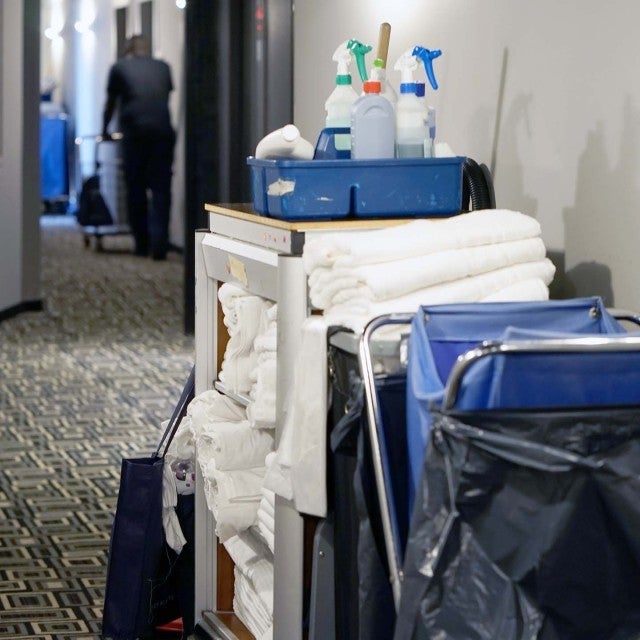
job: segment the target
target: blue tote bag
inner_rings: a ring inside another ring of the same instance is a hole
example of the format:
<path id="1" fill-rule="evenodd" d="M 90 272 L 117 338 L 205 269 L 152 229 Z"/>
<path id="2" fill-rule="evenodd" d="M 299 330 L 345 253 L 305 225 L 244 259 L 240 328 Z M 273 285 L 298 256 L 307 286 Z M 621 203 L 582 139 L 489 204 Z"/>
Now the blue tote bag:
<path id="1" fill-rule="evenodd" d="M 184 599 L 193 601 L 193 585 L 180 585 L 177 590 L 169 574 L 175 563 L 166 544 L 162 518 L 162 495 L 164 456 L 194 394 L 195 369 L 193 369 L 156 451 L 150 457 L 122 459 L 119 491 L 110 543 L 102 628 L 102 637 L 114 640 L 130 640 L 154 636 L 154 628 L 179 617 Z M 179 594 L 179 589 L 191 590 L 191 594 Z M 180 517 L 180 503 L 177 510 Z"/>

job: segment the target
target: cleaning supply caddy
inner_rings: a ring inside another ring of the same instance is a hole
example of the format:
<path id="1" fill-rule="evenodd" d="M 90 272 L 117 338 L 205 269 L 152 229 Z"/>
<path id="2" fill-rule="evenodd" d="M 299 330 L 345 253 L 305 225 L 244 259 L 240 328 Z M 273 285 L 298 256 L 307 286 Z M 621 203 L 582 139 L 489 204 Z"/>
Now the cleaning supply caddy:
<path id="1" fill-rule="evenodd" d="M 251 169 L 253 202 L 256 213 L 288 220 L 333 219 L 351 217 L 399 217 L 450 216 L 460 212 L 462 196 L 462 171 L 463 157 L 443 158 L 421 158 L 356 160 L 346 159 L 301 161 L 293 160 L 260 160 L 248 157 L 247 162 Z"/>

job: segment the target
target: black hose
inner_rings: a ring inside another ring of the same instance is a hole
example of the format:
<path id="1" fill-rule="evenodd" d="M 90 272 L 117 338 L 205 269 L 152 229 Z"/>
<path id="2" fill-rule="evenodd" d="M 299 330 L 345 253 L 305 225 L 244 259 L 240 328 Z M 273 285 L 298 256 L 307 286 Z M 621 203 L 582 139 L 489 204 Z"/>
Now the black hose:
<path id="1" fill-rule="evenodd" d="M 496 207 L 492 180 L 488 168 L 480 165 L 472 159 L 467 157 L 464 161 L 463 166 L 463 177 L 462 206 L 463 210 L 492 209 Z"/>

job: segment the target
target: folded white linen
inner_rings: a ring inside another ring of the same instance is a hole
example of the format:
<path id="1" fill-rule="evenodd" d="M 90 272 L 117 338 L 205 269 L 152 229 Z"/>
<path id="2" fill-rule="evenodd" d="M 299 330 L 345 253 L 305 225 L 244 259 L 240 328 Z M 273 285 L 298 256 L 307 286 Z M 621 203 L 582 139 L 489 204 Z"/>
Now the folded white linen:
<path id="1" fill-rule="evenodd" d="M 294 384 L 286 399 L 285 418 L 282 437 L 270 468 L 271 460 L 267 455 L 267 471 L 264 486 L 287 499 L 293 498 L 297 511 L 321 517 L 326 516 L 326 446 L 327 378 L 326 370 L 327 352 L 326 338 L 327 326 L 324 317 L 312 316 L 303 321 L 301 343 L 294 367 Z"/>
<path id="2" fill-rule="evenodd" d="M 531 278 L 513 284 L 503 288 L 488 296 L 483 298 L 483 302 L 501 302 L 510 301 L 508 302 L 539 300 L 548 300 L 549 296 L 549 290 L 546 284 L 540 278 Z"/>
<path id="3" fill-rule="evenodd" d="M 546 286 L 550 283 L 555 272 L 555 267 L 548 258 L 540 261 L 514 265 L 490 272 L 422 289 L 403 296 L 382 301 L 372 301 L 364 297 L 356 298 L 342 304 L 333 306 L 326 310 L 323 317 L 328 324 L 345 326 L 359 332 L 370 319 L 376 316 L 388 313 L 403 312 L 413 313 L 422 305 L 482 301 L 504 288 L 526 280 L 539 278 Z"/>
<path id="4" fill-rule="evenodd" d="M 213 422 L 228 422 L 241 421 L 246 419 L 246 409 L 227 396 L 222 394 L 215 390 L 207 390 L 197 395 L 190 403 L 187 410 L 187 415 L 191 420 L 190 428 L 194 436 L 197 437 L 207 425 Z"/>
<path id="5" fill-rule="evenodd" d="M 250 394 L 251 401 L 247 407 L 247 417 L 252 428 L 264 428 L 272 429 L 275 427 L 276 413 L 276 387 L 277 365 L 275 357 L 268 358 L 259 358 L 260 362 L 254 371 L 255 377 L 255 381 L 250 390 Z"/>
<path id="6" fill-rule="evenodd" d="M 267 513 L 266 510 L 261 510 L 259 505 L 257 513 L 257 517 L 258 525 L 262 524 L 266 529 L 272 533 L 276 532 L 275 531 L 275 521 L 274 516 Z"/>
<path id="7" fill-rule="evenodd" d="M 257 335 L 254 341 L 254 348 L 258 354 L 265 352 L 277 352 L 277 326 L 274 320 L 267 330 Z"/>
<path id="8" fill-rule="evenodd" d="M 242 573 L 235 569 L 234 572 L 234 591 L 233 606 L 234 612 L 256 639 L 263 638 L 267 634 L 273 623 L 273 616 L 264 606 L 252 587 L 250 581 Z"/>
<path id="9" fill-rule="evenodd" d="M 541 232 L 540 225 L 535 219 L 520 212 L 497 210 L 479 210 L 445 219 L 420 219 L 405 224 L 379 230 L 343 233 L 337 232 L 315 235 L 306 241 L 303 253 L 303 261 L 306 272 L 310 275 L 317 267 L 336 266 L 347 266 L 385 262 L 465 247 L 493 244 L 539 236 Z"/>
<path id="10" fill-rule="evenodd" d="M 251 376 L 256 364 L 256 353 L 252 350 L 248 354 L 238 355 L 228 357 L 226 351 L 218 377 L 226 386 L 228 390 L 238 394 L 249 393 L 252 383 Z"/>
<path id="11" fill-rule="evenodd" d="M 416 290 L 492 271 L 515 264 L 538 261 L 545 258 L 546 252 L 542 239 L 538 237 L 495 244 L 449 250 L 426 255 L 396 260 L 392 262 L 361 265 L 350 267 L 317 268 L 309 276 L 309 291 L 312 304 L 317 308 L 324 309 L 360 296 L 373 300 L 384 300 L 401 296 Z"/>
<path id="12" fill-rule="evenodd" d="M 271 552 L 274 553 L 275 545 L 275 536 L 273 531 L 269 529 L 267 525 L 258 518 L 257 528 L 260 536 L 268 547 Z"/>
<path id="13" fill-rule="evenodd" d="M 216 523 L 216 533 L 223 542 L 231 536 L 247 529 L 256 523 L 257 511 L 261 497 L 260 489 L 265 472 L 264 468 L 230 471 L 225 472 L 217 470 L 211 461 L 205 464 L 199 460 L 204 482 L 204 492 L 209 510 L 213 513 Z"/>
<path id="14" fill-rule="evenodd" d="M 250 531 L 245 531 L 226 540 L 224 545 L 236 567 L 248 580 L 268 612 L 273 612 L 274 567 L 273 556 L 262 542 Z"/>
<path id="15" fill-rule="evenodd" d="M 248 296 L 253 295 L 243 288 L 232 283 L 226 282 L 219 286 L 217 295 L 222 305 L 231 306 L 236 299 Z"/>
<path id="16" fill-rule="evenodd" d="M 271 432 L 252 428 L 247 420 L 239 422 L 212 422 L 204 427 L 196 440 L 199 460 L 205 465 L 213 459 L 216 470 L 225 471 L 264 467 L 266 455 L 274 449 L 274 437 Z"/>
<path id="17" fill-rule="evenodd" d="M 260 297 L 254 295 L 237 299 L 232 308 L 223 307 L 224 317 L 223 321 L 228 330 L 230 340 L 227 346 L 227 351 L 230 355 L 246 353 L 252 348 L 254 340 L 259 331 L 263 311 L 272 303 Z"/>

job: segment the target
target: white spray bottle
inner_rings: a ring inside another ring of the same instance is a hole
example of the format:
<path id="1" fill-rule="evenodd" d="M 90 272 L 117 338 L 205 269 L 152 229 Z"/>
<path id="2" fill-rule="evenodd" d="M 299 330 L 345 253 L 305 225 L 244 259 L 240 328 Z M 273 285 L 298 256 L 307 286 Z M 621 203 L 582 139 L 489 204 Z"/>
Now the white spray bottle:
<path id="1" fill-rule="evenodd" d="M 396 62 L 394 69 L 401 72 L 400 94 L 396 106 L 396 157 L 400 158 L 415 157 L 424 157 L 425 149 L 425 141 L 428 137 L 428 110 L 425 105 L 416 94 L 416 84 L 413 78 L 413 72 L 418 68 L 418 60 L 413 54 L 413 49 L 408 49 Z"/>
<path id="2" fill-rule="evenodd" d="M 350 128 L 351 116 L 351 108 L 354 102 L 359 98 L 352 86 L 352 79 L 348 69 L 352 59 L 352 54 L 348 46 L 348 41 L 344 41 L 336 50 L 332 58 L 337 64 L 336 86 L 325 103 L 326 117 L 326 128 Z M 341 151 L 350 150 L 350 134 L 337 134 L 335 138 L 335 149 Z"/>

